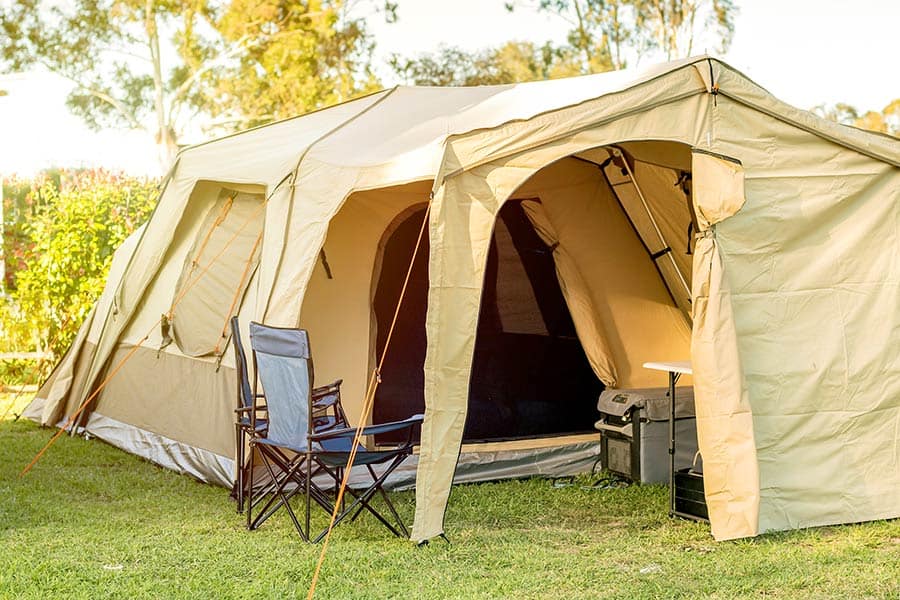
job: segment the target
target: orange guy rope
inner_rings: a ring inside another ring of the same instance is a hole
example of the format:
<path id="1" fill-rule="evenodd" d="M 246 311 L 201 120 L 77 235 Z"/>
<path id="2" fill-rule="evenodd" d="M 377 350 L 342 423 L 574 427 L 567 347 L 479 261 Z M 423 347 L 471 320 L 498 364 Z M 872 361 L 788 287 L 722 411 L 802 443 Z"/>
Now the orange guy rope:
<path id="1" fill-rule="evenodd" d="M 229 321 L 232 315 L 242 291 L 244 290 L 244 285 L 253 262 L 253 258 L 260 243 L 262 238 L 263 233 L 261 230 L 256 239 L 245 264 L 240 280 L 234 294 L 230 305 L 226 315 L 226 320 L 220 333 L 219 338 L 214 349 L 214 354 L 218 357 L 220 350 L 220 345 L 222 340 L 225 336 L 227 331 Z"/>
<path id="2" fill-rule="evenodd" d="M 224 221 L 230 211 L 234 200 L 237 196 L 236 192 L 222 206 L 219 213 L 207 231 L 195 256 L 191 262 L 191 271 L 197 266 L 211 238 L 212 234 Z"/>
<path id="3" fill-rule="evenodd" d="M 68 419 L 65 425 L 57 431 L 47 444 L 38 452 L 32 460 L 20 473 L 19 477 L 26 475 L 55 441 L 73 424 L 78 417 L 89 404 L 94 399 L 110 380 L 142 345 L 146 340 L 155 328 L 156 324 L 122 359 L 113 369 L 96 390 L 91 394 L 88 397 Z"/>
<path id="4" fill-rule="evenodd" d="M 326 554 L 336 518 L 349 480 L 351 468 L 355 460 L 365 424 L 368 420 L 374 401 L 374 397 L 381 380 L 380 372 L 385 360 L 391 341 L 415 262 L 429 218 L 431 203 L 429 199 L 418 236 L 393 316 L 392 320 L 378 364 L 370 378 L 359 423 L 356 430 L 347 463 L 339 490 L 335 502 L 330 521 L 308 593 L 307 600 L 312 600 Z"/>

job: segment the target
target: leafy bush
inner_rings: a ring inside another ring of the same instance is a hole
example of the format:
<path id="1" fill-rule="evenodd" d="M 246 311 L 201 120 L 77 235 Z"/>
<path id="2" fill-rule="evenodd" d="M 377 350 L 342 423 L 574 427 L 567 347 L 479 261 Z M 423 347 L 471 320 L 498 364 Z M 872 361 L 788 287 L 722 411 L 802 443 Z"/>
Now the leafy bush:
<path id="1" fill-rule="evenodd" d="M 5 262 L 5 275 L 4 288 L 7 292 L 16 288 L 15 274 L 24 268 L 34 245 L 28 233 L 28 225 L 45 201 L 40 194 L 45 182 L 52 181 L 58 188 L 60 177 L 60 171 L 44 172 L 40 177 L 31 179 L 14 176 L 3 178 L 3 215 L 4 219 L 3 240 L 3 254 Z"/>
<path id="2" fill-rule="evenodd" d="M 155 203 L 157 194 L 155 182 L 93 170 L 61 173 L 59 179 L 45 178 L 36 185 L 31 195 L 41 201 L 30 203 L 33 213 L 23 227 L 29 249 L 23 252 L 24 266 L 16 271 L 12 303 L 0 308 L 0 342 L 6 349 L 47 351 L 58 358 L 72 342 L 81 323 L 102 291 L 115 249 L 148 217 Z"/>

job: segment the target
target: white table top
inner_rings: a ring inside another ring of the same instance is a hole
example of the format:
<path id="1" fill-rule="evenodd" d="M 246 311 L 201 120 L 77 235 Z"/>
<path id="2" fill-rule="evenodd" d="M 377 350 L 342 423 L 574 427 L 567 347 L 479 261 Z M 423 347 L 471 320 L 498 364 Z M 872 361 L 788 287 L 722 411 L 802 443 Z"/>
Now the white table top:
<path id="1" fill-rule="evenodd" d="M 692 374 L 692 367 L 690 361 L 669 361 L 667 362 L 647 362 L 643 364 L 643 367 L 648 369 L 685 374 Z"/>

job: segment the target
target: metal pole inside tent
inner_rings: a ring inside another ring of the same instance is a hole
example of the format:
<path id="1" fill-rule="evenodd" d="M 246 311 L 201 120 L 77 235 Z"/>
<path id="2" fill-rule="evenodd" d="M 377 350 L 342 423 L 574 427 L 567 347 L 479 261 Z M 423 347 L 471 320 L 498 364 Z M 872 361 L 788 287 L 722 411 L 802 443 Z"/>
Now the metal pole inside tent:
<path id="1" fill-rule="evenodd" d="M 669 247 L 652 213 L 644 195 L 634 175 L 626 157 L 620 148 L 614 147 L 609 150 L 615 158 L 620 158 L 629 177 L 637 193 L 643 207 L 658 237 L 659 241 L 664 249 Z M 668 257 L 674 270 L 683 286 L 688 297 L 691 298 L 691 289 L 672 255 L 671 249 L 665 253 Z"/>

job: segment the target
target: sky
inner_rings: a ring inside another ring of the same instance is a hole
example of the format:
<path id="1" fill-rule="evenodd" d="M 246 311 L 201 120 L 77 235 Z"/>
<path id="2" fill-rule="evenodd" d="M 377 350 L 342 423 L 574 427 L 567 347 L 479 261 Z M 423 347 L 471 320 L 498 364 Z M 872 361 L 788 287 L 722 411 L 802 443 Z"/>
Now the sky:
<path id="1" fill-rule="evenodd" d="M 720 57 L 787 103 L 806 109 L 825 103 L 845 102 L 863 110 L 880 110 L 900 94 L 897 58 L 900 54 L 900 0 L 736 0 L 740 10 L 730 51 Z M 92 132 L 64 106 L 70 84 L 52 74 L 26 74 L 0 75 L 0 88 L 9 93 L 0 97 L 0 175 L 28 175 L 51 166 L 100 166 L 136 174 L 158 175 L 159 167 L 152 137 L 143 132 L 112 130 Z M 399 0 L 399 22 L 387 25 L 378 17 L 367 23 L 376 40 L 375 68 L 386 85 L 396 83 L 385 63 L 393 52 L 407 57 L 436 50 L 441 44 L 472 50 L 496 46 L 510 40 L 542 42 L 563 40 L 569 25 L 559 17 L 521 9 L 511 14 L 504 9 L 504 0 Z M 639 65 L 651 64 L 653 57 L 649 57 Z"/>

